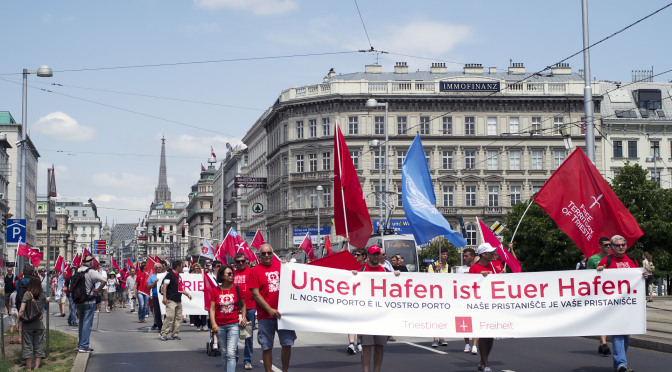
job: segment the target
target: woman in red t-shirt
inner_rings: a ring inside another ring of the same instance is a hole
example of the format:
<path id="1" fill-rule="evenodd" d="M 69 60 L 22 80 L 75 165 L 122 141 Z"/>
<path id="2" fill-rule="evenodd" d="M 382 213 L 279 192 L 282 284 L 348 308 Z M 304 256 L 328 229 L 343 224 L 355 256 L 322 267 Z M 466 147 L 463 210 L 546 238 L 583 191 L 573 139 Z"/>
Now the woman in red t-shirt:
<path id="1" fill-rule="evenodd" d="M 221 284 L 213 290 L 209 309 L 212 330 L 217 336 L 222 361 L 225 371 L 235 372 L 236 362 L 236 354 L 240 330 L 239 327 L 245 327 L 247 323 L 245 316 L 246 310 L 244 301 L 237 286 L 234 286 L 234 273 L 231 267 L 227 266 L 223 266 L 217 273 L 217 282 Z M 239 312 L 244 315 L 239 322 Z"/>

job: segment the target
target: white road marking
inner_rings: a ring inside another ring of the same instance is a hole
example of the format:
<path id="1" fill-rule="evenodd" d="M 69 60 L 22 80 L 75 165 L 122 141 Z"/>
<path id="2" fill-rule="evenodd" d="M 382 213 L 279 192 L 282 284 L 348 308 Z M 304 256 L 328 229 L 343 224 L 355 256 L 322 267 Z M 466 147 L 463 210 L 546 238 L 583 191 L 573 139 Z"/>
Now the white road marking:
<path id="1" fill-rule="evenodd" d="M 411 342 L 403 341 L 402 342 L 407 344 L 413 346 L 423 349 L 427 350 L 440 354 L 449 354 L 446 352 L 444 352 L 433 348 L 420 345 Z"/>
<path id="2" fill-rule="evenodd" d="M 282 372 L 282 370 L 278 368 L 274 365 L 272 364 L 271 366 L 273 371 L 276 372 Z M 260 360 L 263 366 L 263 360 Z"/>

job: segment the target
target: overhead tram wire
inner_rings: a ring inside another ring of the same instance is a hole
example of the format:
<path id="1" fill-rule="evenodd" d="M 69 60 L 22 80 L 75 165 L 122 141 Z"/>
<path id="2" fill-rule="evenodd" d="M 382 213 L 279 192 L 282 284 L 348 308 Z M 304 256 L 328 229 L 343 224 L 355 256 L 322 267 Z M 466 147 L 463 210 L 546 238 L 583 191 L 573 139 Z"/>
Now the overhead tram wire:
<path id="1" fill-rule="evenodd" d="M 54 152 L 66 154 L 83 154 L 104 155 L 127 156 L 155 157 L 159 157 L 162 155 L 144 154 L 120 153 L 98 152 L 82 151 L 60 150 L 47 150 L 41 149 L 40 151 L 50 152 Z M 175 156 L 167 155 L 165 156 L 170 158 L 191 159 L 202 159 L 205 157 L 183 156 Z"/>
<path id="2" fill-rule="evenodd" d="M 357 3 L 357 0 L 354 0 L 361 22 L 363 27 L 369 44 L 371 49 L 369 50 L 373 51 L 374 49 L 370 40 L 364 21 Z"/>

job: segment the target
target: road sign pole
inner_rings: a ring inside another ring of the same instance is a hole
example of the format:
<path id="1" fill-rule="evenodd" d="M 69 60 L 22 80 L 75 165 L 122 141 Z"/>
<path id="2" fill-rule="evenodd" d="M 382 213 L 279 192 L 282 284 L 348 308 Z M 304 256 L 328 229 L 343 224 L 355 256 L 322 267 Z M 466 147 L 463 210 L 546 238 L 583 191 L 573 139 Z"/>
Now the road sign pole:
<path id="1" fill-rule="evenodd" d="M 51 220 L 51 208 L 52 208 L 50 200 L 51 185 L 52 179 L 52 170 L 48 168 L 48 176 L 47 178 L 48 182 L 47 205 L 48 208 L 47 213 L 47 230 L 46 245 L 47 257 L 45 269 L 46 269 L 47 291 L 44 295 L 49 298 L 49 289 L 51 284 L 50 273 L 50 242 Z M 50 314 L 49 307 L 46 313 L 46 347 L 45 354 L 47 358 L 49 357 L 50 343 L 49 312 Z"/>

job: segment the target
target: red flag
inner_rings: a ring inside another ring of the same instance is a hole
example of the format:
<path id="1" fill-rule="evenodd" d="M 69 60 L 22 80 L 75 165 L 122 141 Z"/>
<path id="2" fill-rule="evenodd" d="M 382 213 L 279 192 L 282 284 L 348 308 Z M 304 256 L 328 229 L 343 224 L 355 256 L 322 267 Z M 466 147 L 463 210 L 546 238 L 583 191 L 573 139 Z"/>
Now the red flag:
<path id="1" fill-rule="evenodd" d="M 351 245 L 355 247 L 364 247 L 368 241 L 373 230 L 360 182 L 344 139 L 337 123 L 335 129 L 334 146 L 336 153 L 334 160 L 334 210 L 336 234 L 343 236 L 349 236 Z"/>
<path id="2" fill-rule="evenodd" d="M 64 272 L 64 260 L 62 256 L 60 255 L 59 255 L 54 266 L 54 268 L 57 272 L 62 273 Z"/>
<path id="3" fill-rule="evenodd" d="M 581 149 L 577 148 L 561 165 L 547 181 L 535 197 L 534 200 L 557 224 L 575 243 L 588 258 L 599 252 L 599 246 L 598 239 L 603 236 L 610 237 L 617 235 L 621 235 L 627 240 L 628 248 L 638 240 L 644 233 L 639 227 L 635 219 L 615 194 L 607 182 Z"/>
<path id="4" fill-rule="evenodd" d="M 137 291 L 142 293 L 148 296 L 151 296 L 151 291 L 147 288 L 149 277 L 155 273 L 154 266 L 156 262 L 149 256 L 145 264 L 145 269 L 143 273 L 142 281 L 138 285 Z"/>
<path id="5" fill-rule="evenodd" d="M 113 257 L 111 255 L 110 259 L 111 257 L 111 264 L 112 266 L 120 271 L 122 271 L 119 267 L 117 263 L 115 261 Z"/>
<path id="6" fill-rule="evenodd" d="M 242 253 L 252 262 L 257 261 L 257 258 L 253 251 L 248 247 L 246 243 L 241 236 L 237 233 L 235 229 L 231 228 L 228 233 L 221 246 L 218 252 L 223 252 L 227 254 L 233 258 L 238 253 Z"/>
<path id="7" fill-rule="evenodd" d="M 330 238 L 329 235 L 326 235 L 325 239 L 325 243 L 324 247 L 326 251 L 326 256 L 334 254 L 331 248 Z"/>
<path id="8" fill-rule="evenodd" d="M 72 266 L 77 268 L 81 266 L 81 256 L 78 254 L 77 253 L 74 259 L 73 258 Z"/>
<path id="9" fill-rule="evenodd" d="M 206 170 L 206 169 L 201 163 L 201 168 L 204 173 Z"/>
<path id="10" fill-rule="evenodd" d="M 211 153 L 212 157 L 215 157 L 216 159 L 216 156 L 212 147 L 211 148 Z"/>
<path id="11" fill-rule="evenodd" d="M 193 255 L 190 255 L 189 265 L 190 267 L 194 265 L 194 262 Z"/>
<path id="12" fill-rule="evenodd" d="M 511 268 L 512 272 L 517 273 L 521 273 L 521 268 L 520 263 L 511 253 L 507 251 L 499 240 L 485 224 L 477 218 L 479 225 L 483 241 L 489 244 L 497 250 L 497 253 L 504 262 Z"/>
<path id="13" fill-rule="evenodd" d="M 310 259 L 315 259 L 313 246 L 312 243 L 310 233 L 308 232 L 304 238 L 299 248 L 304 250 Z"/>
<path id="14" fill-rule="evenodd" d="M 257 230 L 257 231 L 251 244 L 251 246 L 257 249 L 258 250 L 260 249 L 261 245 L 265 244 L 265 242 L 260 230 Z"/>
<path id="15" fill-rule="evenodd" d="M 92 256 L 93 260 L 93 264 L 92 268 L 94 268 L 94 269 L 98 267 L 99 263 L 97 259 L 96 258 Z"/>
<path id="16" fill-rule="evenodd" d="M 212 279 L 210 275 L 203 271 L 204 283 L 203 292 L 204 290 L 204 306 L 205 310 L 209 312 L 212 299 L 212 294 L 214 290 L 217 286 Z"/>
<path id="17" fill-rule="evenodd" d="M 132 262 L 128 256 L 127 257 L 127 263 L 129 272 L 130 272 L 130 268 L 134 268 L 134 266 Z"/>
<path id="18" fill-rule="evenodd" d="M 64 279 L 66 279 L 71 276 L 71 266 L 67 264 L 64 270 Z"/>
<path id="19" fill-rule="evenodd" d="M 19 241 L 17 251 L 17 255 L 29 258 L 31 263 L 34 267 L 38 267 L 42 258 L 42 252 L 33 249 L 24 244 Z"/>
<path id="20" fill-rule="evenodd" d="M 91 252 L 89 252 L 87 248 L 84 248 L 82 257 L 87 255 L 91 255 L 92 256 Z"/>
<path id="21" fill-rule="evenodd" d="M 312 262 L 308 263 L 308 265 L 312 265 L 346 270 L 359 270 L 361 266 L 354 257 L 349 251 L 342 251 L 316 260 Z"/>
<path id="22" fill-rule="evenodd" d="M 157 263 L 161 262 L 163 260 L 157 255 L 155 255 L 154 260 Z"/>

